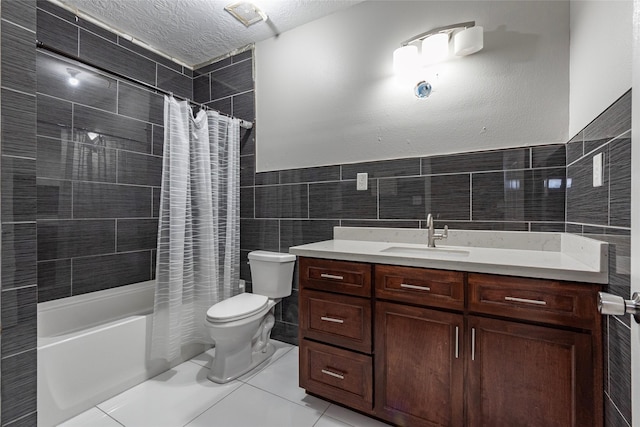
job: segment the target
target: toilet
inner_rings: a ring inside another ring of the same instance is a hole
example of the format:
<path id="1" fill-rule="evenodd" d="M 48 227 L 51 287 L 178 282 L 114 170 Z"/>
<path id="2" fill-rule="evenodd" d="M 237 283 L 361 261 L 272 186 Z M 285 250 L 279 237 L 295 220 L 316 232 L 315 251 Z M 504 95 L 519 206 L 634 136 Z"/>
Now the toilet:
<path id="1" fill-rule="evenodd" d="M 251 271 L 253 293 L 242 293 L 215 304 L 207 311 L 206 325 L 211 337 L 215 342 L 215 356 L 208 375 L 209 379 L 217 383 L 226 383 L 250 371 L 269 359 L 276 349 L 269 342 L 271 330 L 275 324 L 274 307 L 282 298 L 290 295 L 296 256 L 291 254 L 263 251 L 255 251 L 248 254 Z"/>

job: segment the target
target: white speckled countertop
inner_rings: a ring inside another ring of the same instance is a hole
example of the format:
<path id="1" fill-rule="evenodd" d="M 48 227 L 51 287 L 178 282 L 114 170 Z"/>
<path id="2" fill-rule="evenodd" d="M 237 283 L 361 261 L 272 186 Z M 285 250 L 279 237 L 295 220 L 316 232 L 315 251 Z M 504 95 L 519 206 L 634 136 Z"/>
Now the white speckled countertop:
<path id="1" fill-rule="evenodd" d="M 441 269 L 593 283 L 608 283 L 608 246 L 605 242 L 565 233 L 450 230 L 448 239 L 436 241 L 436 250 L 427 248 L 427 231 L 423 229 L 411 229 L 348 227 L 334 227 L 334 239 L 292 247 L 290 253 L 300 256 Z"/>

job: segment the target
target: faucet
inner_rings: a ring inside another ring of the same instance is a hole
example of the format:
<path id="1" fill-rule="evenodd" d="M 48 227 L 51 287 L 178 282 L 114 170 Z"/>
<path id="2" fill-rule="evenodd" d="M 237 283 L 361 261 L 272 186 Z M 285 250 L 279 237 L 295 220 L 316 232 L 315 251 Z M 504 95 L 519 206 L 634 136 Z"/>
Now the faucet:
<path id="1" fill-rule="evenodd" d="M 427 216 L 427 227 L 428 247 L 435 248 L 435 240 L 446 239 L 448 236 L 448 226 L 445 224 L 443 233 L 435 233 L 432 214 L 430 212 Z"/>

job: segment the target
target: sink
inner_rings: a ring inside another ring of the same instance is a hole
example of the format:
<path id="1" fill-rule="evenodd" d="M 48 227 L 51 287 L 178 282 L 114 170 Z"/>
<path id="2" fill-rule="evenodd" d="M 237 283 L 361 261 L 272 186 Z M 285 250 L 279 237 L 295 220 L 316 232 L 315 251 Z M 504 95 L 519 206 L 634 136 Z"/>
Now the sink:
<path id="1" fill-rule="evenodd" d="M 382 250 L 380 252 L 397 254 L 420 255 L 426 256 L 433 255 L 440 255 L 461 257 L 465 257 L 469 255 L 469 251 L 461 249 L 446 248 L 438 247 L 430 247 L 426 246 L 422 247 L 392 246 Z"/>

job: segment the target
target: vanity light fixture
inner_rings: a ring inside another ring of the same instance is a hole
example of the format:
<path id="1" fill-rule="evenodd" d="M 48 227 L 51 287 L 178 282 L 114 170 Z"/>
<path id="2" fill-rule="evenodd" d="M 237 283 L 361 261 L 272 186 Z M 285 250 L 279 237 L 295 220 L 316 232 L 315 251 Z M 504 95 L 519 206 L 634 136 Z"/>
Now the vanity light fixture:
<path id="1" fill-rule="evenodd" d="M 475 25 L 475 20 L 436 28 L 403 41 L 400 48 L 396 49 L 393 54 L 394 62 L 394 71 L 403 80 L 411 80 L 413 85 L 417 80 L 418 82 L 414 89 L 415 95 L 420 98 L 427 98 L 431 92 L 431 85 L 419 78 L 420 70 L 423 66 L 428 66 L 445 60 L 449 55 L 449 42 L 453 37 L 453 51 L 456 56 L 466 56 L 477 52 L 483 48 L 483 27 Z M 417 42 L 421 42 L 421 53 L 418 52 Z M 426 86 L 429 90 L 425 91 Z"/>

